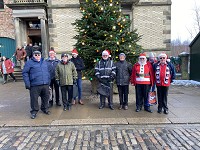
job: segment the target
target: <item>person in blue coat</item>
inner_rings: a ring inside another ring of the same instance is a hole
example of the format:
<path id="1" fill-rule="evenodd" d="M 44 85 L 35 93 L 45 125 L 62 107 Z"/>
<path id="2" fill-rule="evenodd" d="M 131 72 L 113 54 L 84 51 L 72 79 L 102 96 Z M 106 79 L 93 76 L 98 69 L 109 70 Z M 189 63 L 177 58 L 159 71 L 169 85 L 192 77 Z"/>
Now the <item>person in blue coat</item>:
<path id="1" fill-rule="evenodd" d="M 49 115 L 50 113 L 48 110 L 49 91 L 50 79 L 50 71 L 48 67 L 47 62 L 42 58 L 41 57 L 41 52 L 39 51 L 34 51 L 33 53 L 33 57 L 29 60 L 26 63 L 22 72 L 23 78 L 25 85 L 26 89 L 28 89 L 30 93 L 31 109 L 30 114 L 31 112 L 31 119 L 35 119 L 36 115 L 39 110 L 38 98 L 40 95 L 41 99 L 41 109 L 45 114 Z"/>

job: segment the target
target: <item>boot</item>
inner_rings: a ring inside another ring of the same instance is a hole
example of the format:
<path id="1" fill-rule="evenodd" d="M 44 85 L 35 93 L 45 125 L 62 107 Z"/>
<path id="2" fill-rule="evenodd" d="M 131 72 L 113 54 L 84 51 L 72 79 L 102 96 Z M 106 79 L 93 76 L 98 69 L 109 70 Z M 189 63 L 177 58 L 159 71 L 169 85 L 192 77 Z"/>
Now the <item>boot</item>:
<path id="1" fill-rule="evenodd" d="M 100 104 L 99 109 L 103 109 L 105 106 L 105 97 L 104 97 L 100 95 Z"/>

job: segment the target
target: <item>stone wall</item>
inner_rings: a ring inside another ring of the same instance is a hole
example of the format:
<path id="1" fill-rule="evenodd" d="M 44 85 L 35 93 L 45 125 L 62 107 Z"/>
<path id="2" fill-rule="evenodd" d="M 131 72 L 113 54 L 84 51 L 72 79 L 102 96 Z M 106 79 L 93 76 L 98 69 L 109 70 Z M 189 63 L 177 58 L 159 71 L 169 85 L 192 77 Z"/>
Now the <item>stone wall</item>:
<path id="1" fill-rule="evenodd" d="M 49 5 L 48 14 L 49 34 L 49 37 L 50 47 L 54 47 L 56 52 L 59 53 L 70 51 L 73 49 L 73 45 L 77 42 L 72 38 L 77 34 L 76 32 L 74 28 L 76 28 L 71 24 L 77 19 L 81 17 L 80 11 L 79 8 L 79 1 L 77 0 L 68 0 L 67 2 L 64 0 L 53 0 L 47 5 Z"/>
<path id="2" fill-rule="evenodd" d="M 161 51 L 170 51 L 171 31 L 171 0 L 140 0 L 140 1 L 137 6 L 134 7 L 133 14 L 133 22 L 134 28 L 138 29 L 138 33 L 143 36 L 141 40 L 140 40 L 139 44 L 143 46 L 143 48 L 147 51 L 157 51 L 158 54 Z"/>
<path id="3" fill-rule="evenodd" d="M 157 51 L 156 53 L 163 51 L 170 51 L 171 29 L 171 0 L 141 0 L 137 5 L 133 7 L 133 12 L 130 12 L 132 16 L 133 20 L 133 29 L 138 29 L 138 33 L 143 36 L 139 44 L 142 45 L 145 51 Z M 64 51 L 72 51 L 73 45 L 77 42 L 72 38 L 76 35 L 76 31 L 74 30 L 74 26 L 71 25 L 75 20 L 80 18 L 81 16 L 79 8 L 79 0 L 49 0 L 48 7 L 49 5 L 48 14 L 49 34 L 50 46 L 54 47 L 57 53 L 60 53 Z"/>
<path id="4" fill-rule="evenodd" d="M 0 37 L 8 37 L 13 39 L 15 38 L 15 34 L 14 23 L 12 15 L 12 10 L 10 9 L 5 5 L 4 5 L 4 9 L 0 9 Z M 10 0 L 4 0 L 4 4 L 7 4 L 10 3 Z"/>

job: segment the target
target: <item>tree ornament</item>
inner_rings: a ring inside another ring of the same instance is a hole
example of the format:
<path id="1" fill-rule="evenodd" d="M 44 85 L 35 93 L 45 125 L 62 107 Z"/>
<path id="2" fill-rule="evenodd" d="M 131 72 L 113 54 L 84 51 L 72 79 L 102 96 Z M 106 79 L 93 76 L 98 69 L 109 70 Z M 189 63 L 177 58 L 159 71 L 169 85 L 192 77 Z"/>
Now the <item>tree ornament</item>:
<path id="1" fill-rule="evenodd" d="M 113 37 L 113 35 L 110 35 L 110 37 Z"/>
<path id="2" fill-rule="evenodd" d="M 116 26 L 113 26 L 112 29 L 115 30 L 116 30 Z"/>
<path id="3" fill-rule="evenodd" d="M 98 1 L 96 0 L 92 0 L 96 3 Z"/>
<path id="4" fill-rule="evenodd" d="M 129 45 L 129 47 L 130 49 L 131 45 Z"/>

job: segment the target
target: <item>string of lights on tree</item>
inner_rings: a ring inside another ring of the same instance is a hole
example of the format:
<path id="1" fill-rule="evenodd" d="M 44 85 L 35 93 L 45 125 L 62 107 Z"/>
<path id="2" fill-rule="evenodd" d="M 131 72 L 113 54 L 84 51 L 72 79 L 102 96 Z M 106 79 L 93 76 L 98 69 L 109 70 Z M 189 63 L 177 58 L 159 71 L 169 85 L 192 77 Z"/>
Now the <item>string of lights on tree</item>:
<path id="1" fill-rule="evenodd" d="M 115 61 L 118 60 L 118 55 L 122 52 L 126 54 L 128 60 L 132 61 L 131 59 L 138 55 L 141 51 L 141 46 L 137 44 L 141 37 L 136 33 L 136 30 L 131 31 L 130 26 L 131 28 L 131 23 L 130 16 L 122 13 L 121 2 L 118 0 L 85 0 L 85 2 L 82 2 L 80 6 L 80 11 L 82 14 L 82 18 L 76 20 L 73 24 L 78 34 L 73 38 L 77 40 L 75 46 L 78 51 L 80 56 L 82 57 L 86 66 L 85 74 L 91 81 L 94 74 L 94 69 L 95 65 L 101 58 L 101 54 L 103 50 L 109 50 L 111 54 L 111 58 Z"/>

